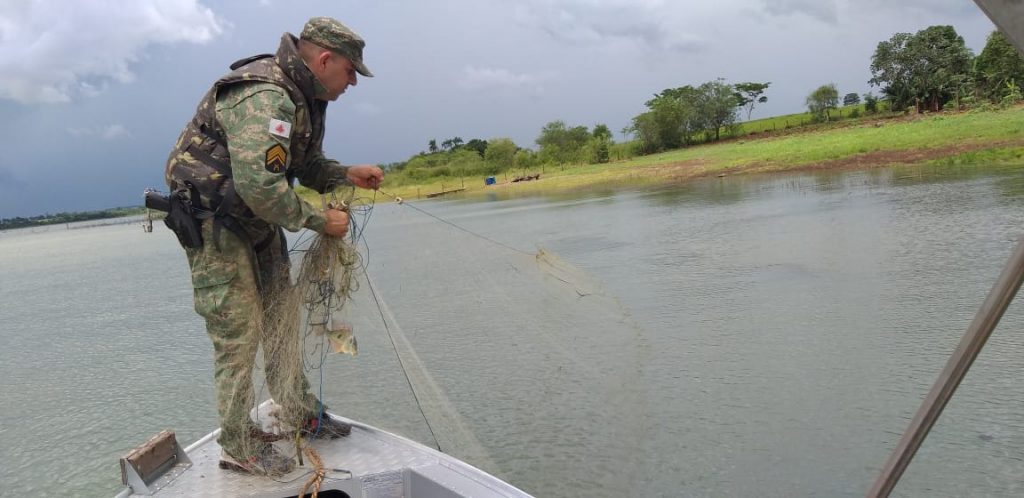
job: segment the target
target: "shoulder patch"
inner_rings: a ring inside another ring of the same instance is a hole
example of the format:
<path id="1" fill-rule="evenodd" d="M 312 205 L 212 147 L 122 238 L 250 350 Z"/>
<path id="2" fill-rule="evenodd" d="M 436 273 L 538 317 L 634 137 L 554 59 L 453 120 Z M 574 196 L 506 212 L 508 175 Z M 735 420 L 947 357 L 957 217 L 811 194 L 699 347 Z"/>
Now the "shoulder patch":
<path id="1" fill-rule="evenodd" d="M 269 125 L 269 134 L 276 135 L 285 138 L 289 138 L 291 130 L 291 123 L 284 121 L 271 118 Z"/>
<path id="2" fill-rule="evenodd" d="M 287 151 L 281 144 L 275 144 L 266 151 L 265 160 L 265 167 L 267 171 L 277 174 L 281 173 L 286 169 L 287 155 Z"/>

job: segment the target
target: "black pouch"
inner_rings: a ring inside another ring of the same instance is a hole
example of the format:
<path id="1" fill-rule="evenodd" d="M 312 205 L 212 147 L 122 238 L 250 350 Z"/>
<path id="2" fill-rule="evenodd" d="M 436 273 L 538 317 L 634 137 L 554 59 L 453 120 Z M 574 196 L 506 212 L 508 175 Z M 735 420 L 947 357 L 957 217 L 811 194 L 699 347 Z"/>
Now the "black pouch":
<path id="1" fill-rule="evenodd" d="M 197 217 L 192 204 L 189 189 L 177 189 L 168 196 L 169 206 L 168 214 L 164 220 L 167 227 L 175 233 L 181 245 L 186 248 L 200 248 L 203 244 L 201 229 L 201 222 Z"/>

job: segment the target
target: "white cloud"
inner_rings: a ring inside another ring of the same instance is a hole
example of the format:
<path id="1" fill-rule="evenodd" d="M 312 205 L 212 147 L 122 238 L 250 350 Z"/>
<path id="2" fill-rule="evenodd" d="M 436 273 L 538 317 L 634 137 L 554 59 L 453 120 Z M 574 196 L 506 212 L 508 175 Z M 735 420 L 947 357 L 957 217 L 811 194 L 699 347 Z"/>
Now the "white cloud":
<path id="1" fill-rule="evenodd" d="M 143 56 L 144 49 L 150 45 L 182 42 L 205 43 L 221 33 L 223 22 L 208 8 L 198 4 L 196 0 L 98 0 L 80 1 L 39 0 L 0 2 L 0 75 L 0 98 L 26 103 L 44 103 L 67 102 L 79 96 L 93 95 L 111 81 L 129 83 L 135 78 L 130 66 Z"/>
<path id="2" fill-rule="evenodd" d="M 488 90 L 498 88 L 517 88 L 526 89 L 534 93 L 538 93 L 543 91 L 541 83 L 546 77 L 544 76 L 524 73 L 518 74 L 503 68 L 487 68 L 465 67 L 458 82 L 459 87 L 469 90 Z"/>
<path id="3" fill-rule="evenodd" d="M 69 134 L 75 137 L 94 137 L 106 140 L 112 140 L 130 137 L 131 133 L 121 124 L 113 124 L 109 125 L 90 128 L 67 128 Z"/>

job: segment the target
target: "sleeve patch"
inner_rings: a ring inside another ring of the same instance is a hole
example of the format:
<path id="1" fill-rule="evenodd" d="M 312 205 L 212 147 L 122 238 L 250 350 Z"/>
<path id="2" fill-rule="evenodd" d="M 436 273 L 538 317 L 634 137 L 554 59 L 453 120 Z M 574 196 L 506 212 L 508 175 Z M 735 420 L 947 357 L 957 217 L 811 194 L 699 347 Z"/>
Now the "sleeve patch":
<path id="1" fill-rule="evenodd" d="M 277 174 L 281 173 L 285 170 L 287 161 L 287 151 L 282 145 L 276 144 L 268 149 L 266 152 L 265 161 L 265 167 L 267 171 Z"/>
<path id="2" fill-rule="evenodd" d="M 284 121 L 272 118 L 269 123 L 269 133 L 273 135 L 279 136 L 285 138 L 289 138 L 291 131 L 291 123 Z"/>

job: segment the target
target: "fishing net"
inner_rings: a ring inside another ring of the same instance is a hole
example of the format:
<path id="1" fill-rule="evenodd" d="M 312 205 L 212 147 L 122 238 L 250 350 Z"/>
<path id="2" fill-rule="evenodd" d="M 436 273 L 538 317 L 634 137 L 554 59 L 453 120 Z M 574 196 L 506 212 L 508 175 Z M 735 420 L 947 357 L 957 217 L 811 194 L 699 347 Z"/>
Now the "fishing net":
<path id="1" fill-rule="evenodd" d="M 335 412 L 403 435 L 452 455 L 540 496 L 629 495 L 638 480 L 645 479 L 642 447 L 651 434 L 646 412 L 647 394 L 640 375 L 647 356 L 645 336 L 624 307 L 595 278 L 549 249 L 523 250 L 523 241 L 503 239 L 504 231 L 490 224 L 499 213 L 480 214 L 469 205 L 432 204 L 442 215 L 413 202 L 361 202 L 348 198 L 341 201 L 365 207 L 352 208 L 354 224 L 349 239 L 303 236 L 291 244 L 302 257 L 293 283 L 266 307 L 266 326 L 286 331 L 291 327 L 294 340 L 268 345 L 267 362 L 281 375 L 293 376 L 297 386 L 308 377 L 314 392 Z M 276 399 L 283 427 L 295 425 L 296 418 L 280 411 L 285 407 L 302 405 L 303 393 L 286 393 L 295 399 Z M 329 357 L 335 350 L 355 355 L 357 334 L 359 359 Z M 580 473 L 581 461 L 586 460 L 586 473 Z M 518 226 L 515 233 L 531 233 Z"/>
<path id="2" fill-rule="evenodd" d="M 345 308 L 352 293 L 359 288 L 357 277 L 361 271 L 360 255 L 352 244 L 356 236 L 347 238 L 323 236 L 306 231 L 304 238 L 298 240 L 291 250 L 293 261 L 298 259 L 298 265 L 291 270 L 292 275 L 265 283 L 261 327 L 262 362 L 257 362 L 257 394 L 251 403 L 256 435 L 248 440 L 243 452 L 248 455 L 259 454 L 264 444 L 282 440 L 295 441 L 295 445 L 277 444 L 282 453 L 297 458 L 301 453 L 301 441 L 290 436 L 312 416 L 323 417 L 324 406 L 316 401 L 322 394 L 310 388 L 309 378 L 317 376 L 329 353 L 357 354 L 357 342 L 352 327 L 345 318 Z M 324 208 L 345 209 L 353 217 L 368 213 L 366 208 L 351 208 L 354 190 L 350 189 L 324 199 Z M 273 401 L 268 410 L 258 411 L 258 401 L 267 398 L 269 393 Z"/>

